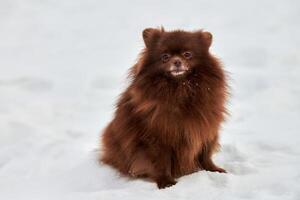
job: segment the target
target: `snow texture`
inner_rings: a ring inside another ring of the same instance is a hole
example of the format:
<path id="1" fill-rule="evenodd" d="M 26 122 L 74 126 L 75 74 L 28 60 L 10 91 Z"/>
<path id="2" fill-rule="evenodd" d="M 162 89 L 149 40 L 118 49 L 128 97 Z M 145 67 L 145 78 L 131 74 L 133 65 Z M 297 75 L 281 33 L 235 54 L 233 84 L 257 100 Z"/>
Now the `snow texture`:
<path id="1" fill-rule="evenodd" d="M 275 1 L 256 0 L 246 1 L 232 0 L 222 1 L 200 0 L 185 1 L 165 0 L 139 1 L 63 0 L 59 1 L 51 0 L 0 0 L 0 200 L 33 200 L 56 199 L 62 200 L 161 199 L 203 199 L 210 200 L 227 199 L 300 200 L 300 127 L 300 25 L 300 2 L 295 0 Z M 203 171 L 180 178 L 176 186 L 163 190 L 158 190 L 155 184 L 140 180 L 130 180 L 120 176 L 111 168 L 97 163 L 100 132 L 111 119 L 118 94 L 126 87 L 126 75 L 128 68 L 134 64 L 137 54 L 143 47 L 141 32 L 145 27 L 155 27 L 164 25 L 167 30 L 179 28 L 190 30 L 201 28 L 212 32 L 214 36 L 212 51 L 222 59 L 226 70 L 230 73 L 230 81 L 232 96 L 228 105 L 231 116 L 223 126 L 221 133 L 221 150 L 214 158 L 218 164 L 228 170 L 229 174 L 220 174 Z"/>

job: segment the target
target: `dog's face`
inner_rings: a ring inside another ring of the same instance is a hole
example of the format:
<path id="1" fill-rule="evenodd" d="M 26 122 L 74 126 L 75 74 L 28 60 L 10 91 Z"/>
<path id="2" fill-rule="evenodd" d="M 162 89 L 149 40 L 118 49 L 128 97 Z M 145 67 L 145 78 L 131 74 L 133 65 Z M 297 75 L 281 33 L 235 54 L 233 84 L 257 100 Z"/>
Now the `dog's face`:
<path id="1" fill-rule="evenodd" d="M 177 31 L 167 32 L 162 29 L 156 29 L 148 28 L 143 31 L 143 37 L 146 47 L 146 53 L 145 58 L 147 65 L 145 71 L 163 74 L 169 77 L 176 79 L 181 79 L 192 73 L 194 69 L 201 66 L 201 62 L 208 54 L 208 50 L 211 44 L 212 40 L 212 35 L 208 32 L 199 31 L 195 32 Z"/>

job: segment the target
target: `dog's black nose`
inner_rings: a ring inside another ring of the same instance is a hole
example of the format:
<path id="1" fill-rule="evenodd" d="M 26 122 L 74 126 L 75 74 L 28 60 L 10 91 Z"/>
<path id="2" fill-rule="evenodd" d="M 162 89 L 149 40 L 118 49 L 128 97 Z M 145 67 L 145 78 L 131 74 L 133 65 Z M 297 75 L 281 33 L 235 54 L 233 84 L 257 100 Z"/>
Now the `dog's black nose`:
<path id="1" fill-rule="evenodd" d="M 182 62 L 178 59 L 177 58 L 174 62 L 174 65 L 177 67 L 181 67 Z"/>

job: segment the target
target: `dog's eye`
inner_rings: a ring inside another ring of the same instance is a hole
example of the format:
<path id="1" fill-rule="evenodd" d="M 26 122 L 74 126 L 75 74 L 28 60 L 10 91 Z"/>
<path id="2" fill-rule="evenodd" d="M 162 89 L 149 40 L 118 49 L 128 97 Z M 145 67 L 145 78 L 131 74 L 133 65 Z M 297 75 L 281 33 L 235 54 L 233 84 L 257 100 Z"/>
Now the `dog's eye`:
<path id="1" fill-rule="evenodd" d="M 165 53 L 161 55 L 161 60 L 164 62 L 168 62 L 170 58 L 170 55 L 166 53 Z"/>
<path id="2" fill-rule="evenodd" d="M 189 59 L 193 58 L 192 57 L 192 53 L 188 51 L 183 53 L 184 58 Z"/>

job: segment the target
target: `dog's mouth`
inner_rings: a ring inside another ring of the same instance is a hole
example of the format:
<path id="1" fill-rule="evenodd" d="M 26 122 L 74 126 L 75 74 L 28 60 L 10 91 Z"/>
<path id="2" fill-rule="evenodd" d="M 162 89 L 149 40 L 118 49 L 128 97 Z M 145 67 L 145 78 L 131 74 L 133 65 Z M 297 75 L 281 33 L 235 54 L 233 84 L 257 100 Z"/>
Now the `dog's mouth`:
<path id="1" fill-rule="evenodd" d="M 171 73 L 170 74 L 173 76 L 178 77 L 176 76 L 181 76 L 185 75 L 188 70 L 173 70 L 169 72 Z"/>

